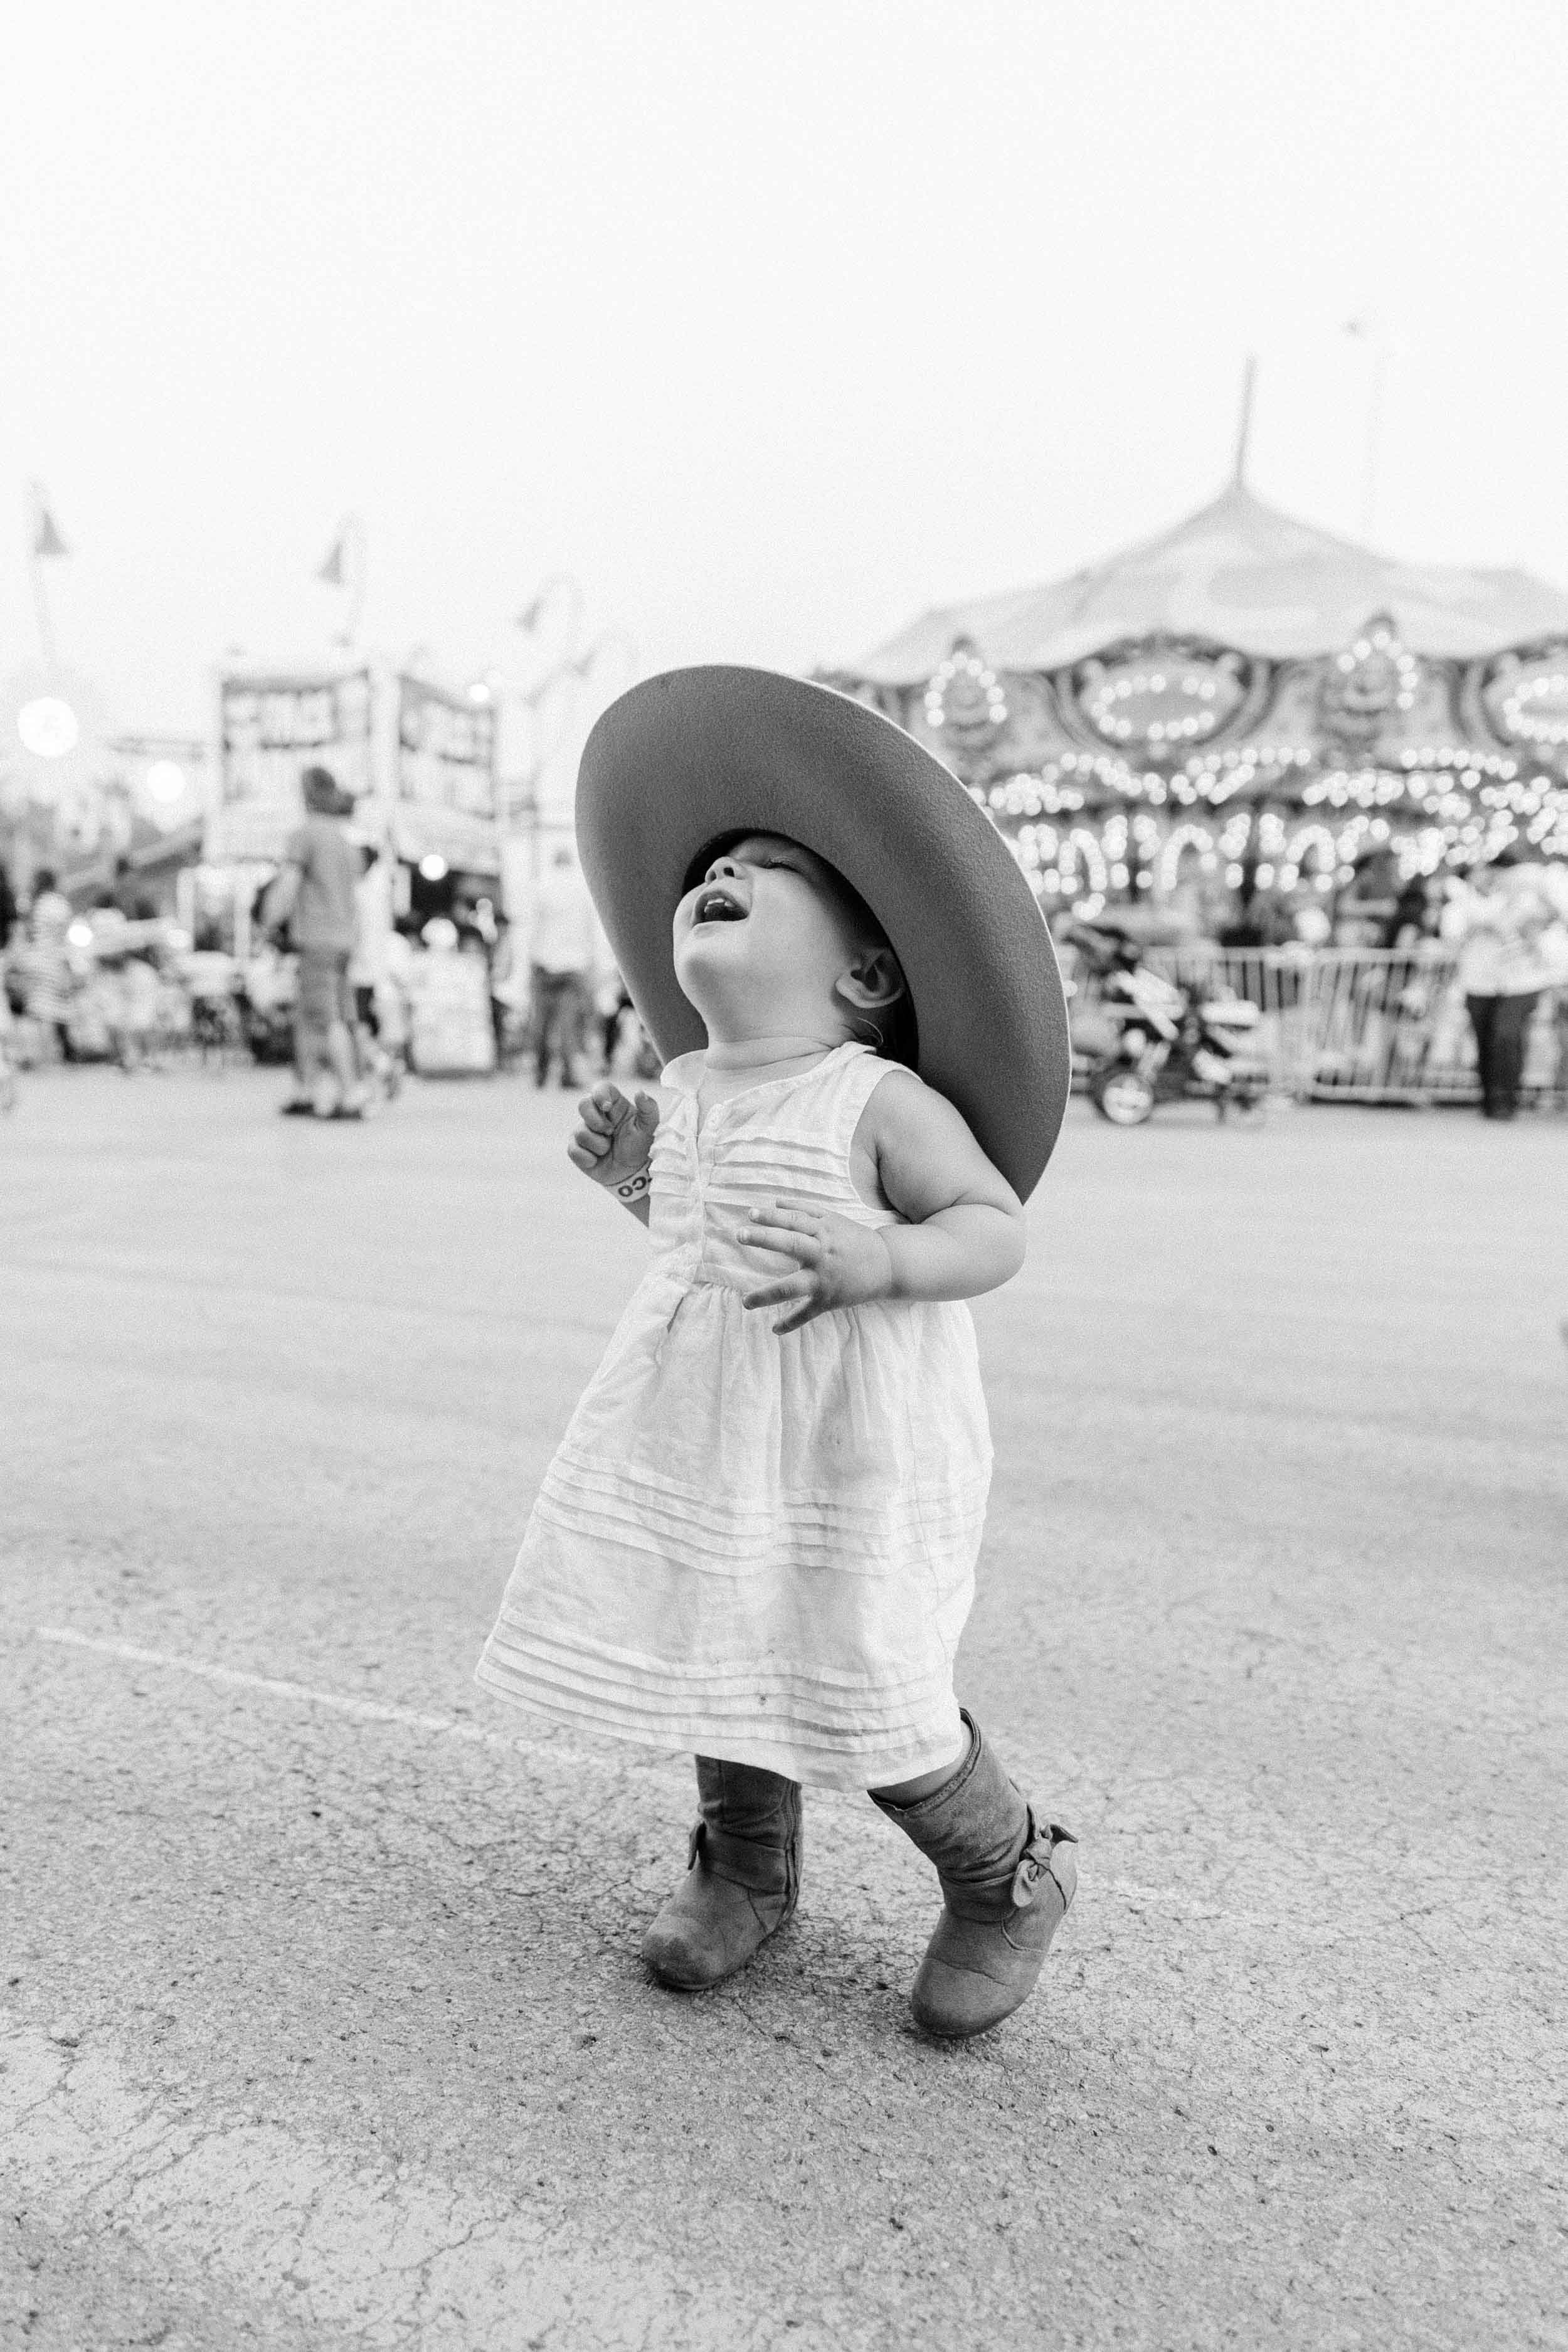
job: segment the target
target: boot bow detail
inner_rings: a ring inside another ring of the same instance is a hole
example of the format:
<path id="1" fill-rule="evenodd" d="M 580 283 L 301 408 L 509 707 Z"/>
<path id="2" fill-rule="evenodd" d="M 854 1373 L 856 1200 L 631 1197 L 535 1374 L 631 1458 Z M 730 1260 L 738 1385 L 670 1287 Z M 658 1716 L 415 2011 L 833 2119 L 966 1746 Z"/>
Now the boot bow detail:
<path id="1" fill-rule="evenodd" d="M 1058 1824 L 1050 1823 L 1043 1833 L 1036 1828 L 1031 1811 L 1029 1838 L 1013 1876 L 1010 1892 L 1013 1906 L 1020 1910 L 1031 1907 L 1037 1897 L 1042 1878 L 1049 1877 L 1061 1897 L 1065 1914 L 1076 1888 L 1076 1873 L 1065 1857 L 1060 1871 L 1052 1863 L 1057 1845 L 1077 1843 L 1075 1835 Z"/>

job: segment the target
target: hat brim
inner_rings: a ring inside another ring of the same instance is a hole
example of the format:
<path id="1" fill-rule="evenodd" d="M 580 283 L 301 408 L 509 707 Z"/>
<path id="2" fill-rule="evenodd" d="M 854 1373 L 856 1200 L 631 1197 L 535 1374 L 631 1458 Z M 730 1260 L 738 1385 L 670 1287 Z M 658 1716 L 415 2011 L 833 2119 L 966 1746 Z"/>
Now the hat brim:
<path id="1" fill-rule="evenodd" d="M 1029 887 L 1004 839 L 952 774 L 890 720 L 836 689 L 752 668 L 710 665 L 657 675 L 624 693 L 598 719 L 584 750 L 575 803 L 580 860 L 613 952 L 637 1010 L 665 1060 L 706 1045 L 704 1024 L 675 979 L 671 925 L 694 860 L 711 845 L 753 830 L 797 839 L 836 866 L 875 913 L 899 959 L 912 999 L 919 1034 L 918 1073 L 960 1109 L 984 1150 L 1023 1198 L 1037 1184 L 1060 1131 L 1071 1062 L 1064 994 L 1051 938 Z"/>

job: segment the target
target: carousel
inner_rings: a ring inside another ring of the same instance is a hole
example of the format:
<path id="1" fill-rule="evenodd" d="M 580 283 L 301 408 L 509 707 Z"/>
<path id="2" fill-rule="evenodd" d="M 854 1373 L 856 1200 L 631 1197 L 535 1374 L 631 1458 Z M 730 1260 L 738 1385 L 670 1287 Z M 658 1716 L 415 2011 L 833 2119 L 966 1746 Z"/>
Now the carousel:
<path id="1" fill-rule="evenodd" d="M 1568 594 L 1521 571 L 1402 563 L 1277 511 L 1255 496 L 1238 474 L 1218 498 L 1170 531 L 1056 583 L 932 610 L 852 667 L 823 673 L 826 681 L 879 709 L 935 751 L 1008 835 L 1044 906 L 1092 914 L 1109 900 L 1166 899 L 1186 884 L 1229 892 L 1334 890 L 1380 852 L 1407 875 L 1468 864 L 1515 841 L 1543 856 L 1568 855 Z"/>

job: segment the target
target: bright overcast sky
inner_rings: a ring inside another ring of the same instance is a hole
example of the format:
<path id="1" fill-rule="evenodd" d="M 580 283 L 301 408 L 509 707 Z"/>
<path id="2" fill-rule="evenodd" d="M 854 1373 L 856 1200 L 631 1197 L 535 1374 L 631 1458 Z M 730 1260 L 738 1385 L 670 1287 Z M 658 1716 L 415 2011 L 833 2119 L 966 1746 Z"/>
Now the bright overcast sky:
<path id="1" fill-rule="evenodd" d="M 1370 355 L 1343 322 L 1375 317 L 1389 342 L 1375 538 L 1398 552 L 1568 572 L 1563 226 L 1568 205 L 1568 13 L 1558 0 L 1310 0 L 1312 5 L 820 0 L 234 0 L 83 6 L 58 0 L 13 16 L 0 93 L 0 677 L 36 655 L 20 523 L 26 478 L 44 479 L 73 560 L 52 567 L 61 656 L 96 678 L 121 728 L 201 725 L 224 647 L 293 655 L 325 635 L 330 598 L 310 580 L 346 509 L 368 524 L 371 641 L 395 656 L 423 642 L 453 677 L 483 667 L 542 575 L 572 570 L 596 620 L 629 629 L 643 667 L 713 657 L 801 667 L 860 652 L 928 603 L 1050 577 L 1165 525 L 1214 492 L 1228 471 L 1243 353 L 1262 358 L 1251 478 L 1267 499 L 1354 533 L 1362 509 Z"/>

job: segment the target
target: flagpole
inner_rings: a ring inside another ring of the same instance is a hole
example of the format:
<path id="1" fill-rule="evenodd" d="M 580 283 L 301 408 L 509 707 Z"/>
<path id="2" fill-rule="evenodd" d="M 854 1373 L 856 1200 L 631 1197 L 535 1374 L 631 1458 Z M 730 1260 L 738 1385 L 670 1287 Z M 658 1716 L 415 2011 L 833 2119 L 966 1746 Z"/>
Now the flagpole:
<path id="1" fill-rule="evenodd" d="M 1238 414 L 1233 471 L 1233 485 L 1237 488 L 1245 488 L 1258 371 L 1257 355 L 1249 352 L 1245 361 Z"/>
<path id="2" fill-rule="evenodd" d="M 366 528 L 362 518 L 355 513 L 348 518 L 348 536 L 350 558 L 349 604 L 342 639 L 345 648 L 352 651 L 357 643 L 363 615 L 368 586 L 368 550 Z"/>
<path id="3" fill-rule="evenodd" d="M 46 665 L 51 671 L 58 666 L 43 571 L 45 550 L 45 524 L 47 509 L 42 483 L 33 479 L 28 486 L 26 551 L 30 583 L 40 645 Z"/>
<path id="4" fill-rule="evenodd" d="M 352 650 L 357 640 L 365 605 L 368 572 L 367 535 L 363 520 L 357 513 L 351 511 L 342 517 L 331 550 L 315 574 L 316 578 L 328 585 L 347 591 L 347 602 L 342 628 L 336 634 L 332 642 L 344 651 Z"/>

